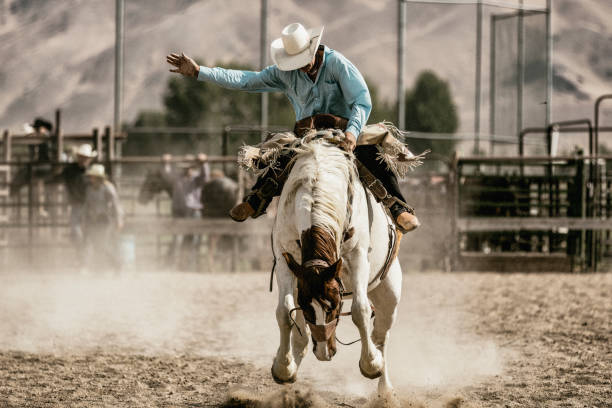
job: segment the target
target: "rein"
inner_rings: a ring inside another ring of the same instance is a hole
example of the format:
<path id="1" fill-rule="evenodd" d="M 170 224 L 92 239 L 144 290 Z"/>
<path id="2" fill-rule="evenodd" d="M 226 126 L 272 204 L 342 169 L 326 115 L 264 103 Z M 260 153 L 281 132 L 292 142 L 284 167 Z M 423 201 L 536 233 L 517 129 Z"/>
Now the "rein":
<path id="1" fill-rule="evenodd" d="M 332 330 L 336 328 L 341 316 L 349 316 L 353 313 L 349 312 L 340 312 L 337 318 L 332 321 L 327 323 L 324 325 L 317 325 L 311 322 L 304 316 L 304 319 L 311 329 L 311 331 L 316 341 L 326 341 L 329 337 L 327 334 L 328 330 Z M 289 311 L 288 315 L 293 324 L 300 335 L 303 336 L 298 324 L 295 320 L 292 315 L 293 312 L 299 310 L 303 310 L 299 307 L 295 307 Z M 335 338 L 338 343 L 345 346 L 349 346 L 359 342 L 361 338 L 346 343 L 342 341 L 335 334 Z M 321 338 L 320 334 L 324 334 L 325 338 L 324 340 L 319 340 L 315 338 L 317 337 Z M 372 305 L 372 313 L 371 318 L 375 317 L 375 311 Z M 341 302 L 340 310 L 342 310 L 343 303 Z M 315 332 L 317 333 L 315 336 Z"/>

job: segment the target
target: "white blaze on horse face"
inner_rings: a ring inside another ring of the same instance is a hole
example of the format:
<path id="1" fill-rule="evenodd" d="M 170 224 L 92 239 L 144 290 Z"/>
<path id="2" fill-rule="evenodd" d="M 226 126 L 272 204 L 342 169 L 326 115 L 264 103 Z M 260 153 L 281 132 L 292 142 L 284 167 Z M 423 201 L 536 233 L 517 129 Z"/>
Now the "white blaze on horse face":
<path id="1" fill-rule="evenodd" d="M 332 360 L 328 349 L 328 345 L 327 341 L 317 341 L 315 347 L 314 353 L 318 360 L 325 361 Z M 311 305 L 314 310 L 315 316 L 315 325 L 325 325 L 326 316 L 324 311 L 320 303 L 314 299 L 311 301 Z"/>

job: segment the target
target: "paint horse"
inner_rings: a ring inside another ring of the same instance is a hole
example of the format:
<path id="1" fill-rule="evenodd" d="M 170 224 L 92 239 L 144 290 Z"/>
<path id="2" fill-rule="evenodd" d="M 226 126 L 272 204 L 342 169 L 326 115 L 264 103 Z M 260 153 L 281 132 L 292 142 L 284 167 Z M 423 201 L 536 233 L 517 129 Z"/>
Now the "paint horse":
<path id="1" fill-rule="evenodd" d="M 324 138 L 313 138 L 310 142 L 302 141 L 293 149 L 297 155 L 280 197 L 273 233 L 272 243 L 274 255 L 278 261 L 276 267 L 279 294 L 276 316 L 280 332 L 280 344 L 271 369 L 273 378 L 279 383 L 290 383 L 296 381 L 298 368 L 307 351 L 310 336 L 312 337 L 314 354 L 319 360 L 330 361 L 336 352 L 335 331 L 340 317 L 343 301 L 352 293 L 351 317 L 359 331 L 361 343 L 359 367 L 364 376 L 373 379 L 379 377 L 378 392 L 392 391 L 385 359 L 385 352 L 390 329 L 395 319 L 401 292 L 402 274 L 397 258 L 392 261 L 384 279 L 379 274 L 389 258 L 392 223 L 382 206 L 376 203 L 371 193 L 360 183 L 352 153 L 346 153 Z M 372 304 L 376 314 L 371 325 Z M 337 131 L 322 131 L 330 134 Z"/>

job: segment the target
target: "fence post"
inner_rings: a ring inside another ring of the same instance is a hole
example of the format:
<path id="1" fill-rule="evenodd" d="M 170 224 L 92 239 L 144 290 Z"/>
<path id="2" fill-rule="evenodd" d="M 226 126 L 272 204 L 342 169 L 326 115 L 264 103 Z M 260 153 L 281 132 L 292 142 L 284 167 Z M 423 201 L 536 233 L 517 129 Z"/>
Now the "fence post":
<path id="1" fill-rule="evenodd" d="M 57 109 L 55 113 L 55 142 L 57 150 L 55 160 L 60 163 L 62 157 L 62 153 L 64 148 L 63 138 L 63 134 L 61 128 L 61 110 Z"/>
<path id="2" fill-rule="evenodd" d="M 12 148 L 11 144 L 12 140 L 11 133 L 7 130 L 5 130 L 3 134 L 3 160 L 7 162 L 11 160 Z"/>
<path id="3" fill-rule="evenodd" d="M 33 174 L 32 163 L 31 161 L 27 163 L 28 185 L 28 244 L 29 262 L 31 263 L 32 259 L 33 235 L 34 209 L 34 197 L 33 178 Z"/>
<path id="4" fill-rule="evenodd" d="M 223 128 L 222 137 L 222 156 L 226 157 L 227 155 L 228 157 L 229 141 L 229 134 L 230 128 L 231 127 L 227 126 Z M 224 161 L 222 165 L 224 174 L 227 174 L 227 165 L 225 161 Z"/>
<path id="5" fill-rule="evenodd" d="M 107 176 L 113 181 L 112 160 L 112 155 L 113 145 L 111 142 L 111 129 L 108 125 L 104 129 L 104 140 L 106 141 L 106 145 L 104 145 L 105 150 L 104 157 Z M 116 185 L 116 179 L 115 182 Z"/>
<path id="6" fill-rule="evenodd" d="M 0 166 L 0 173 L 4 173 L 4 178 L 3 182 L 7 183 L 0 189 L 0 201 L 3 205 L 9 203 L 11 172 L 11 167 L 9 163 L 10 159 L 11 145 L 11 138 L 9 130 L 5 130 L 3 133 L 3 146 L 2 161 L 7 162 L 5 166 Z M 0 223 L 9 222 L 10 207 L 5 207 L 0 212 Z M 0 233 L 0 247 L 8 244 L 8 235 L 7 230 L 2 230 Z M 6 259 L 6 255 L 2 257 Z"/>
<path id="7" fill-rule="evenodd" d="M 455 150 L 450 164 L 448 177 L 449 187 L 450 208 L 451 220 L 451 244 L 450 267 L 451 271 L 458 268 L 460 248 L 460 233 L 458 229 L 459 205 L 459 184 L 460 180 L 459 173 L 458 154 Z"/>

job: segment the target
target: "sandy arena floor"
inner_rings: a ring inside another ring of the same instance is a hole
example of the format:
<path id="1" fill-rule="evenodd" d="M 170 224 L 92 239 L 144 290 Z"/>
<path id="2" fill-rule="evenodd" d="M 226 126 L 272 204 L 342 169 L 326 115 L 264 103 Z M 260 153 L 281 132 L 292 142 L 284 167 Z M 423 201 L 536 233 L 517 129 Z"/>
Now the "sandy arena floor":
<path id="1" fill-rule="evenodd" d="M 276 294 L 267 293 L 268 274 L 226 274 L 142 273 L 119 277 L 3 272 L 0 276 L 0 407 L 111 407 L 326 406 L 349 407 L 385 405 L 374 399 L 376 383 L 361 377 L 357 366 L 359 345 L 341 347 L 331 363 L 319 362 L 310 352 L 301 368 L 297 385 L 282 387 L 273 383 L 268 371 L 278 343 L 274 313 Z M 399 320 L 391 333 L 388 365 L 402 407 L 612 407 L 612 352 L 611 348 L 612 274 L 585 275 L 533 274 L 406 274 Z M 350 319 L 341 321 L 338 337 L 347 342 L 358 335 Z"/>

